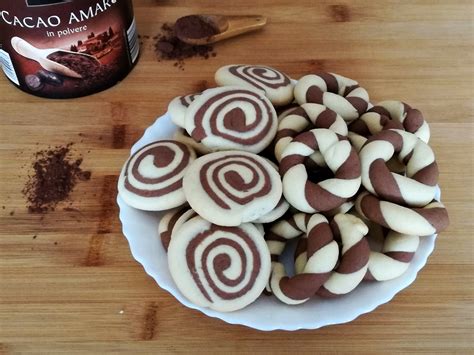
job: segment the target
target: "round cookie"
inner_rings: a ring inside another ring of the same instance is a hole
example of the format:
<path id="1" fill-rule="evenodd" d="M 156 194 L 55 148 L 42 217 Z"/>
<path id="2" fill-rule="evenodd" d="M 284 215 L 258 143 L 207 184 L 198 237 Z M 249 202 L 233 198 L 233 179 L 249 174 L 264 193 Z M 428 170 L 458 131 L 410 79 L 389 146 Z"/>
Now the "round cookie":
<path id="1" fill-rule="evenodd" d="M 287 201 L 295 208 L 303 212 L 312 213 L 331 210 L 340 206 L 357 193 L 361 182 L 359 158 L 348 140 L 338 137 L 336 133 L 328 129 L 313 129 L 297 136 L 284 150 L 280 164 L 280 174 L 282 175 L 283 193 Z M 314 182 L 309 179 L 305 164 L 306 158 L 316 152 L 320 152 L 329 169 L 334 173 L 334 178 L 328 178 L 318 182 Z"/>
<path id="2" fill-rule="evenodd" d="M 215 75 L 215 81 L 220 86 L 238 86 L 247 88 L 263 90 L 273 105 L 278 106 L 283 106 L 293 102 L 293 93 L 294 85 L 289 77 L 276 69 L 267 66 L 251 65 L 228 65 L 218 69 Z"/>
<path id="3" fill-rule="evenodd" d="M 141 148 L 130 157 L 125 164 L 121 172 L 118 182 L 118 190 L 120 195 L 126 203 L 132 207 L 143 210 L 154 211 L 160 211 L 170 209 L 184 204 L 186 201 L 182 185 L 182 181 L 184 173 L 188 167 L 195 159 L 196 155 L 193 149 L 182 143 L 172 140 L 161 140 L 149 144 Z"/>
<path id="4" fill-rule="evenodd" d="M 197 216 L 197 213 L 191 209 L 187 206 L 182 207 L 171 210 L 164 215 L 161 219 L 158 228 L 158 232 L 163 246 L 166 252 L 167 251 L 173 234 L 181 225 L 193 217 Z"/>
<path id="5" fill-rule="evenodd" d="M 358 82 L 340 75 L 325 72 L 303 76 L 295 86 L 294 94 L 296 100 L 300 105 L 308 102 L 321 104 L 331 109 L 336 112 L 346 121 L 351 121 L 356 119 L 361 115 L 366 112 L 369 107 L 369 96 L 366 90 L 359 86 Z"/>
<path id="6" fill-rule="evenodd" d="M 279 174 L 271 164 L 264 158 L 254 154 L 242 151 L 223 151 L 205 155 L 195 160 L 186 173 L 183 180 L 184 191 L 189 204 L 199 215 L 213 223 L 225 226 L 237 226 L 245 222 L 251 222 L 265 215 L 274 209 L 280 201 L 282 194 L 282 186 Z"/>
<path id="7" fill-rule="evenodd" d="M 185 129 L 193 139 L 203 144 L 212 150 L 243 150 L 255 153 L 260 153 L 271 143 L 276 133 L 278 123 L 274 107 L 261 91 L 232 86 L 209 89 L 193 101 L 186 112 L 185 121 Z"/>
<path id="8" fill-rule="evenodd" d="M 339 250 L 337 243 L 333 238 L 333 234 L 326 218 L 320 214 L 311 215 L 300 213 L 292 216 L 290 219 L 280 221 L 272 225 L 265 237 L 271 253 L 272 261 L 272 272 L 270 286 L 273 293 L 280 301 L 291 305 L 300 304 L 306 301 L 316 293 L 321 286 L 329 277 L 338 260 Z M 300 266 L 300 273 L 292 277 L 288 277 L 284 265 L 277 260 L 284 248 L 285 241 L 298 236 L 303 234 L 301 238 L 305 246 L 306 258 L 304 264 Z M 279 242 L 281 245 L 274 245 Z"/>
<path id="9" fill-rule="evenodd" d="M 200 94 L 190 94 L 188 95 L 180 96 L 176 97 L 169 103 L 168 108 L 168 112 L 170 115 L 172 122 L 178 126 L 184 128 L 185 126 L 185 115 L 186 111 L 189 106 Z"/>
<path id="10" fill-rule="evenodd" d="M 438 180 L 438 168 L 433 151 L 428 145 L 411 133 L 400 130 L 391 129 L 382 131 L 368 140 L 359 152 L 362 175 L 362 184 L 367 190 L 385 200 L 400 204 L 421 207 L 432 201 L 434 197 Z M 406 165 L 405 175 L 395 173 L 385 164 L 394 156 Z"/>
<path id="11" fill-rule="evenodd" d="M 345 122 L 338 114 L 324 106 L 319 104 L 308 103 L 295 108 L 288 112 L 286 112 L 286 116 L 279 120 L 278 129 L 274 141 L 275 142 L 274 153 L 277 160 L 281 161 L 281 155 L 284 149 L 298 134 L 311 128 L 325 128 L 330 129 L 341 135 L 346 136 L 348 132 L 347 124 Z"/>
<path id="12" fill-rule="evenodd" d="M 168 262 L 171 275 L 177 286 L 184 296 L 196 305 L 223 312 L 229 312 L 244 308 L 258 298 L 264 289 L 270 276 L 271 266 L 270 255 L 263 236 L 253 224 L 245 223 L 237 227 L 225 227 L 214 225 L 198 216 L 183 224 L 179 229 L 177 236 L 171 239 L 168 251 Z"/>
<path id="13" fill-rule="evenodd" d="M 288 210 L 290 206 L 283 196 L 282 196 L 280 200 L 275 208 L 269 212 L 253 221 L 251 222 L 256 223 L 271 223 L 275 221 L 284 215 Z"/>
<path id="14" fill-rule="evenodd" d="M 368 192 L 363 192 L 357 196 L 355 207 L 358 213 L 363 217 L 378 224 L 397 232 L 403 234 L 422 236 L 428 236 L 439 232 L 447 228 L 449 224 L 449 219 L 447 211 L 442 203 L 434 201 L 421 208 L 411 208 L 403 206 L 387 201 L 383 201 Z"/>

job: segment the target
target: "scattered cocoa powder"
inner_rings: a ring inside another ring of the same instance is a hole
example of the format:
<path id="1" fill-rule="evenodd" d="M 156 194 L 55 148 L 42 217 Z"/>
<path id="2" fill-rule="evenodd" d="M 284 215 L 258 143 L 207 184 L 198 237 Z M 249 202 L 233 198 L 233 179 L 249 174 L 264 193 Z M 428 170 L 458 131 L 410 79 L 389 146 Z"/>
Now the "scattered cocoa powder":
<path id="1" fill-rule="evenodd" d="M 74 143 L 70 143 L 64 146 L 58 146 L 37 152 L 35 155 L 35 160 L 32 165 L 33 173 L 28 179 L 22 192 L 26 197 L 28 204 L 28 209 L 30 213 L 44 213 L 53 210 L 59 202 L 66 200 L 75 186 L 78 180 L 85 181 L 89 180 L 91 176 L 91 171 L 84 171 L 79 167 L 82 163 L 82 158 L 71 158 L 71 147 Z"/>
<path id="2" fill-rule="evenodd" d="M 184 70 L 185 59 L 196 57 L 200 57 L 208 60 L 210 56 L 215 57 L 216 53 L 212 45 L 190 45 L 179 40 L 175 32 L 174 25 L 167 24 L 163 24 L 161 28 L 161 33 L 156 36 L 155 44 L 154 45 L 156 54 L 159 60 L 173 60 L 175 66 L 182 70 Z"/>

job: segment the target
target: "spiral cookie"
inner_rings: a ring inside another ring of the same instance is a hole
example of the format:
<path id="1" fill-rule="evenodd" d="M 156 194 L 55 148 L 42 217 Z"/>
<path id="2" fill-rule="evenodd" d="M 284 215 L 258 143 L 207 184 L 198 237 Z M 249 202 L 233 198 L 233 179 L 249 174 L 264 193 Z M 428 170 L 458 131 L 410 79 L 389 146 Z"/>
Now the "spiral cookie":
<path id="1" fill-rule="evenodd" d="M 282 196 L 280 200 L 274 209 L 262 216 L 251 222 L 258 223 L 270 223 L 275 221 L 284 215 L 288 210 L 290 206 L 283 196 Z"/>
<path id="2" fill-rule="evenodd" d="M 186 197 L 192 208 L 200 215 L 215 224 L 227 226 L 237 226 L 245 222 L 253 221 L 273 210 L 279 202 L 282 195 L 282 187 L 279 174 L 271 164 L 264 158 L 251 153 L 240 151 L 227 151 L 208 154 L 197 159 L 190 167 L 184 177 L 183 184 Z"/>
<path id="3" fill-rule="evenodd" d="M 339 134 L 345 136 L 348 132 L 347 124 L 345 122 L 338 114 L 322 105 L 318 104 L 307 103 L 300 106 L 287 113 L 287 115 L 279 121 L 277 133 L 275 139 L 275 146 L 274 151 L 276 159 L 279 161 L 281 160 L 281 155 L 284 149 L 292 140 L 295 136 L 311 127 L 312 128 L 325 128 L 330 129 Z"/>
<path id="4" fill-rule="evenodd" d="M 170 273 L 177 286 L 184 296 L 198 306 L 210 308 L 217 311 L 228 312 L 240 309 L 255 301 L 262 292 L 270 275 L 270 255 L 263 237 L 256 227 L 248 222 L 237 227 L 225 227 L 214 225 L 198 216 L 184 223 L 179 229 L 179 238 L 172 238 L 168 251 L 168 260 Z"/>
<path id="5" fill-rule="evenodd" d="M 424 236 L 432 235 L 446 229 L 449 224 L 449 218 L 444 205 L 439 202 L 434 201 L 421 208 L 411 208 L 403 206 L 390 202 L 381 200 L 368 192 L 364 192 L 358 195 L 355 206 L 358 213 L 365 218 L 401 234 Z"/>
<path id="6" fill-rule="evenodd" d="M 196 155 L 193 149 L 180 142 L 169 140 L 161 140 L 149 144 L 141 148 L 130 157 L 125 164 L 121 172 L 118 183 L 118 190 L 120 195 L 126 203 L 132 207 L 143 210 L 158 211 L 170 209 L 181 205 L 186 202 L 182 185 L 182 181 L 184 173 L 188 167 L 194 160 Z"/>
<path id="7" fill-rule="evenodd" d="M 275 110 L 268 99 L 259 91 L 230 86 L 207 90 L 200 96 L 193 101 L 186 112 L 185 122 L 186 130 L 192 138 L 213 150 L 228 150 L 235 149 L 258 153 L 270 144 L 276 133 L 277 127 L 277 119 Z"/>
<path id="8" fill-rule="evenodd" d="M 173 233 L 184 223 L 198 214 L 187 206 L 184 207 L 178 208 L 171 210 L 162 217 L 159 224 L 158 230 L 162 244 L 166 252 L 168 250 L 169 244 Z"/>
<path id="9" fill-rule="evenodd" d="M 191 137 L 190 137 L 184 129 L 178 129 L 174 135 L 174 140 L 178 141 L 187 145 L 194 149 L 198 154 L 203 155 L 212 152 L 212 150 L 201 143 L 197 142 Z"/>
<path id="10" fill-rule="evenodd" d="M 349 214 L 337 214 L 334 218 L 331 224 L 335 236 L 340 235 L 342 246 L 341 258 L 338 265 L 329 278 L 319 290 L 317 294 L 324 297 L 332 297 L 349 293 L 360 284 L 366 274 L 369 262 L 370 248 L 365 236 L 368 232 L 368 228 L 361 219 Z"/>
<path id="11" fill-rule="evenodd" d="M 327 281 L 338 260 L 338 245 L 333 239 L 333 235 L 327 220 L 324 216 L 319 214 L 310 215 L 298 214 L 305 217 L 298 216 L 290 221 L 281 221 L 271 227 L 269 233 L 269 240 L 278 238 L 285 239 L 289 239 L 287 237 L 295 234 L 291 229 L 295 229 L 303 234 L 304 243 L 306 247 L 306 260 L 300 273 L 292 277 L 287 276 L 284 265 L 279 262 L 272 263 L 271 290 L 279 300 L 287 304 L 299 304 L 304 302 L 316 293 L 323 283 Z M 298 226 L 294 221 L 300 219 L 304 219 L 305 224 Z M 284 234 L 290 229 L 291 234 Z M 288 222 L 291 227 L 284 226 Z"/>
<path id="12" fill-rule="evenodd" d="M 184 128 L 185 126 L 185 113 L 190 104 L 201 94 L 191 94 L 189 95 L 175 97 L 169 104 L 168 107 L 168 112 L 171 116 L 171 120 L 178 126 Z"/>
<path id="13" fill-rule="evenodd" d="M 366 90 L 355 81 L 337 74 L 323 72 L 318 74 L 312 74 L 304 76 L 299 80 L 295 86 L 294 94 L 296 100 L 300 105 L 308 102 L 321 104 L 336 112 L 346 121 L 351 121 L 356 119 L 361 115 L 366 112 L 369 106 L 369 96 Z"/>
<path id="14" fill-rule="evenodd" d="M 314 129 L 297 136 L 284 150 L 280 164 L 280 171 L 283 183 L 283 193 L 290 205 L 303 212 L 312 213 L 320 211 L 327 211 L 339 207 L 349 198 L 356 194 L 360 186 L 361 180 L 359 159 L 355 151 L 347 140 L 342 140 L 332 131 L 328 129 Z M 305 165 L 305 158 L 319 151 L 321 153 L 328 167 L 334 174 L 334 178 L 329 178 L 316 183 L 309 180 Z"/>
<path id="15" fill-rule="evenodd" d="M 401 130 L 387 130 L 379 133 L 368 140 L 359 153 L 362 173 L 362 183 L 367 190 L 385 200 L 400 204 L 421 207 L 433 200 L 438 180 L 438 168 L 433 152 L 429 146 L 412 134 Z M 406 176 L 391 172 L 385 163 L 395 155 L 399 162 L 403 162 L 406 166 Z"/>
<path id="16" fill-rule="evenodd" d="M 228 65 L 218 69 L 215 75 L 215 81 L 220 86 L 232 86 L 232 85 L 249 88 L 255 88 L 263 91 L 274 106 L 279 106 L 287 105 L 293 101 L 293 90 L 294 86 L 289 77 L 273 68 L 267 66 L 245 65 Z"/>
<path id="17" fill-rule="evenodd" d="M 428 124 L 419 110 L 411 108 L 408 104 L 400 101 L 390 100 L 379 102 L 377 105 L 370 109 L 371 116 L 375 117 L 370 119 L 376 120 L 376 116 L 372 114 L 388 117 L 393 121 L 400 123 L 405 131 L 415 134 L 419 138 L 426 143 L 428 143 L 430 138 L 430 129 Z"/>
<path id="18" fill-rule="evenodd" d="M 385 237 L 382 249 L 381 251 L 371 251 L 369 259 L 368 269 L 364 279 L 374 281 L 384 281 L 396 278 L 403 274 L 408 268 L 414 256 L 419 244 L 419 236 L 401 234 L 390 230 Z"/>

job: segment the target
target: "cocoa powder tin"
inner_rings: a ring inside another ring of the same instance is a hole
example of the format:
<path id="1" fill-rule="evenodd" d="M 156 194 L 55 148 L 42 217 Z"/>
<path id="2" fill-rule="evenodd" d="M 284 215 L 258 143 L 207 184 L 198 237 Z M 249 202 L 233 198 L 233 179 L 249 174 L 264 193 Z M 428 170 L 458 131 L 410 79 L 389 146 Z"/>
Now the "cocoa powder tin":
<path id="1" fill-rule="evenodd" d="M 137 61 L 139 53 L 139 44 L 131 0 L 22 0 L 8 1 L 0 0 L 0 64 L 7 78 L 20 89 L 33 95 L 50 98 L 70 98 L 88 95 L 108 88 L 120 81 L 129 73 Z"/>

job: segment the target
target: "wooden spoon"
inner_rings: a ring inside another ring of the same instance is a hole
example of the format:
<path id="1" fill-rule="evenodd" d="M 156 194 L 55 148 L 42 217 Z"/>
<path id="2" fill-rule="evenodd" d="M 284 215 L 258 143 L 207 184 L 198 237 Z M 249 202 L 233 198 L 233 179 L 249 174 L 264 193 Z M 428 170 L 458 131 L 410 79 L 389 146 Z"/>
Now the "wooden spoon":
<path id="1" fill-rule="evenodd" d="M 29 59 L 33 60 L 37 62 L 45 69 L 51 72 L 57 73 L 66 76 L 74 78 L 83 78 L 80 74 L 69 68 L 61 64 L 47 58 L 51 54 L 56 52 L 60 52 L 80 56 L 87 56 L 88 58 L 92 58 L 99 63 L 101 63 L 93 56 L 89 55 L 65 50 L 57 48 L 44 49 L 40 49 L 35 47 L 28 42 L 18 37 L 13 37 L 11 40 L 11 44 L 15 51 L 21 55 Z"/>
<path id="2" fill-rule="evenodd" d="M 263 28 L 267 22 L 267 17 L 258 15 L 250 16 L 235 16 L 213 15 L 209 15 L 199 14 L 201 15 L 196 15 L 216 29 L 218 33 L 214 35 L 200 38 L 190 38 L 185 36 L 178 31 L 176 33 L 177 37 L 183 42 L 193 45 L 204 45 L 213 43 L 245 33 L 257 30 Z"/>

